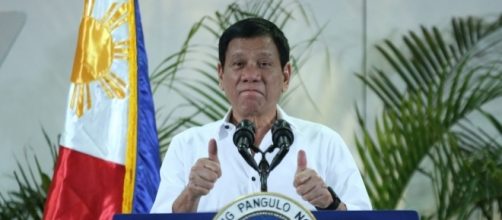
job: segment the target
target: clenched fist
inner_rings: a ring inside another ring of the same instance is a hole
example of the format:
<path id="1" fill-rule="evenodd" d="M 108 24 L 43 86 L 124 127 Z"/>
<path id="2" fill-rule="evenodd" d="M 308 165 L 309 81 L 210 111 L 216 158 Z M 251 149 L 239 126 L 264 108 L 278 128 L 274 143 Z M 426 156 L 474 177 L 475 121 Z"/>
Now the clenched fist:
<path id="1" fill-rule="evenodd" d="M 315 206 L 321 208 L 326 208 L 334 201 L 325 183 L 313 169 L 307 168 L 307 161 L 305 152 L 302 150 L 298 151 L 297 169 L 294 180 L 294 186 L 297 192 L 302 198 L 310 203 Z"/>
<path id="2" fill-rule="evenodd" d="M 221 170 L 219 161 L 217 153 L 217 147 L 215 139 L 211 139 L 208 145 L 208 158 L 203 158 L 199 159 L 191 169 L 189 177 L 189 182 L 187 188 L 190 193 L 194 197 L 200 197 L 208 194 L 211 189 L 213 188 L 216 181 L 221 175 Z"/>

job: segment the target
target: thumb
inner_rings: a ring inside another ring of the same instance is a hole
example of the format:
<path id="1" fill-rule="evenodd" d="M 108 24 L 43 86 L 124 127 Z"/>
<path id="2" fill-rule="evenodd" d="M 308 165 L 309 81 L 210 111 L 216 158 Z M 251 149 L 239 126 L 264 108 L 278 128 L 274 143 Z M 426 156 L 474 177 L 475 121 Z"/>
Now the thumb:
<path id="1" fill-rule="evenodd" d="M 215 140 L 213 139 L 212 138 L 209 142 L 208 147 L 208 154 L 209 160 L 217 162 L 219 162 L 218 156 L 217 153 L 217 145 Z"/>
<path id="2" fill-rule="evenodd" d="M 297 172 L 299 172 L 304 171 L 307 167 L 307 160 L 305 151 L 301 150 L 298 152 L 297 167 Z"/>

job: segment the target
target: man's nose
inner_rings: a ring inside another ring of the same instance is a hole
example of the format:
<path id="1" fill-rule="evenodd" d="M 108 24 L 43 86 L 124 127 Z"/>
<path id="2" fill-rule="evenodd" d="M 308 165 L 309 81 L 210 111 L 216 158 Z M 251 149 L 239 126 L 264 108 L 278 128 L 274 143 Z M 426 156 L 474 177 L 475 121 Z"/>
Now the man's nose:
<path id="1" fill-rule="evenodd" d="M 257 65 L 246 65 L 246 66 L 243 70 L 242 74 L 241 79 L 243 82 L 256 82 L 260 80 L 261 78 L 261 73 Z"/>

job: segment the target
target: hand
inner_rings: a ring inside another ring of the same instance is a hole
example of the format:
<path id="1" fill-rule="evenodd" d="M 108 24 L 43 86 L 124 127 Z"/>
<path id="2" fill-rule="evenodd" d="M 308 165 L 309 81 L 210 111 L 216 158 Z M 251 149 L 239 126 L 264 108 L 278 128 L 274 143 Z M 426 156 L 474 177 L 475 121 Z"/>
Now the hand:
<path id="1" fill-rule="evenodd" d="M 313 169 L 307 168 L 307 161 L 305 152 L 301 149 L 298 153 L 298 162 L 297 169 L 294 180 L 294 185 L 298 194 L 305 200 L 317 207 L 322 208 L 326 208 L 334 201 L 324 182 Z"/>
<path id="2" fill-rule="evenodd" d="M 218 178 L 221 177 L 221 170 L 219 161 L 217 153 L 217 147 L 215 139 L 210 139 L 208 146 L 208 158 L 203 158 L 199 159 L 191 169 L 189 177 L 189 182 L 187 188 L 188 191 L 193 198 L 199 198 L 204 195 L 207 195 L 214 186 L 215 183 Z"/>

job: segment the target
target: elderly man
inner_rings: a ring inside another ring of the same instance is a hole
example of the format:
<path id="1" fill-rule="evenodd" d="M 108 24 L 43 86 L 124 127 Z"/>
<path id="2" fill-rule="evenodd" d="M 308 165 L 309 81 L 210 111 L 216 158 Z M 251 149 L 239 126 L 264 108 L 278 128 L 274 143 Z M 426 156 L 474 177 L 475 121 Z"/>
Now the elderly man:
<path id="1" fill-rule="evenodd" d="M 282 32 L 275 24 L 260 18 L 251 18 L 237 22 L 224 31 L 219 42 L 219 59 L 218 70 L 219 84 L 231 104 L 231 108 L 223 119 L 202 126 L 189 129 L 174 137 L 161 167 L 161 181 L 152 212 L 191 212 L 216 211 L 240 196 L 260 191 L 260 183 L 256 171 L 246 163 L 239 153 L 232 140 L 233 135 L 236 131 L 236 125 L 244 119 L 251 121 L 256 125 L 254 145 L 264 152 L 272 143 L 271 128 L 276 120 L 282 119 L 288 122 L 294 135 L 294 141 L 288 153 L 268 177 L 268 191 L 283 194 L 296 200 L 311 210 L 350 210 L 371 209 L 371 204 L 359 171 L 345 143 L 337 133 L 325 126 L 288 116 L 277 104 L 281 94 L 287 90 L 291 77 L 291 65 L 289 61 L 289 47 L 287 39 Z M 254 160 L 259 161 L 261 154 L 254 154 Z M 276 150 L 269 156 L 274 156 Z"/>

